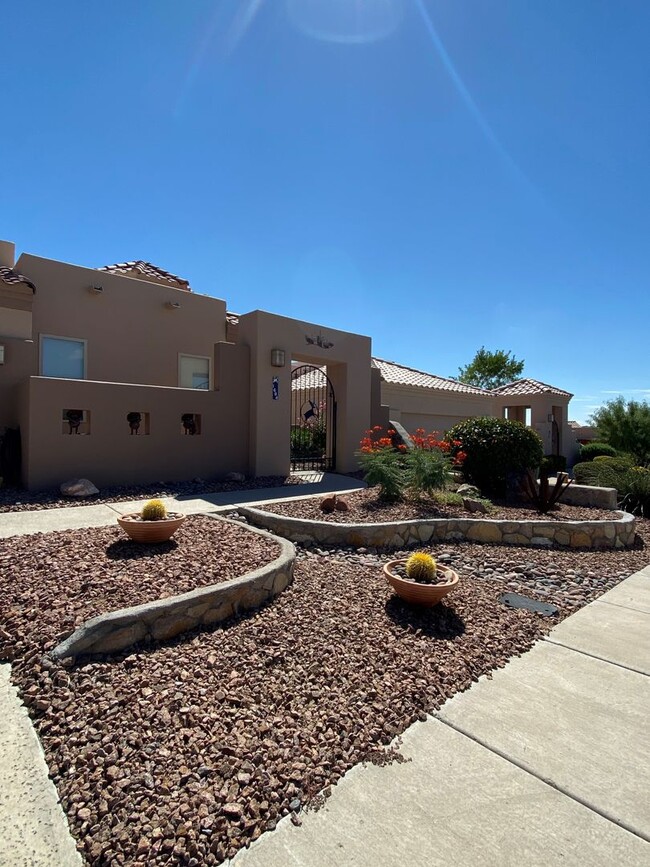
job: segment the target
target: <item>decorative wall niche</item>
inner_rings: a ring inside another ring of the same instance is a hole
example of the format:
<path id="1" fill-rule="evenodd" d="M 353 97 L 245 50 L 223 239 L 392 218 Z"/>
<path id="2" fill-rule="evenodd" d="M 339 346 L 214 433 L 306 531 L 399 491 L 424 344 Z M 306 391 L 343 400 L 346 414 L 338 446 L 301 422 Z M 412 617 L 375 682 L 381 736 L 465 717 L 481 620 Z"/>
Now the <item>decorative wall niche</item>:
<path id="1" fill-rule="evenodd" d="M 196 413 L 184 413 L 181 417 L 181 433 L 184 435 L 201 435 L 201 415 Z"/>
<path id="2" fill-rule="evenodd" d="M 150 415 L 148 412 L 132 411 L 126 414 L 126 420 L 130 434 L 130 435 L 135 436 L 150 435 Z"/>
<path id="3" fill-rule="evenodd" d="M 62 411 L 62 433 L 66 435 L 90 435 L 90 411 L 73 408 L 64 408 Z"/>

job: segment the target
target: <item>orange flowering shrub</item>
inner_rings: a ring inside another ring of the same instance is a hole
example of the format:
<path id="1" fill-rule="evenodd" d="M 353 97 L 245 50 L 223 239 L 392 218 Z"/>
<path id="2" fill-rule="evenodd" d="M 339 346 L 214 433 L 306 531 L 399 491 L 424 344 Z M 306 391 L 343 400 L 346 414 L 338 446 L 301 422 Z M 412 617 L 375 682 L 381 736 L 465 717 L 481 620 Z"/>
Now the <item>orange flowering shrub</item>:
<path id="1" fill-rule="evenodd" d="M 452 456 L 452 445 L 433 432 L 428 434 L 420 427 L 411 437 L 416 448 L 411 449 L 399 442 L 395 430 L 391 429 L 384 431 L 380 425 L 366 431 L 360 443 L 360 463 L 365 474 L 365 479 L 370 486 L 377 485 L 380 489 L 380 498 L 391 500 L 401 499 L 406 489 L 416 498 L 425 493 L 431 494 L 436 490 L 444 488 L 451 466 L 461 466 L 465 455 L 459 449 Z"/>

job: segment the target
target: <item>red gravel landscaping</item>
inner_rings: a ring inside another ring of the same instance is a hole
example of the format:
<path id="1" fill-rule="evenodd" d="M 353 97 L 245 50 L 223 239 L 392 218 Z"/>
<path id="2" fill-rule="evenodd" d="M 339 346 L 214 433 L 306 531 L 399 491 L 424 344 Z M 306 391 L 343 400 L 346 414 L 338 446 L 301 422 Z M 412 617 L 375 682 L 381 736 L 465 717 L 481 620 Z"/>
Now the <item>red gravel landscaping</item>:
<path id="1" fill-rule="evenodd" d="M 221 583 L 271 562 L 280 554 L 280 546 L 271 539 L 252 532 L 235 523 L 199 516 L 190 516 L 169 542 L 151 545 L 131 542 L 119 527 L 73 530 L 0 539 L 0 609 L 3 613 L 3 629 L 12 636 L 5 652 L 21 654 L 20 623 L 30 617 L 38 629 L 62 640 L 85 620 L 102 613 L 183 593 L 202 586 Z"/>
<path id="2" fill-rule="evenodd" d="M 437 546 L 430 551 L 459 571 L 462 583 L 443 603 L 432 610 L 411 609 L 393 596 L 381 574 L 381 563 L 394 554 L 374 555 L 360 551 L 300 551 L 293 585 L 269 605 L 210 632 L 197 633 L 164 644 L 69 668 L 54 663 L 44 654 L 69 627 L 68 604 L 75 610 L 77 594 L 62 580 L 57 600 L 50 593 L 42 603 L 52 610 L 15 603 L 14 580 L 3 570 L 0 605 L 15 604 L 9 632 L 0 637 L 0 656 L 14 656 L 12 670 L 44 746 L 48 764 L 86 863 L 93 865 L 151 864 L 217 865 L 291 812 L 298 824 L 300 808 L 313 803 L 352 766 L 365 759 L 376 760 L 393 737 L 478 678 L 526 650 L 570 610 L 648 563 L 649 522 L 641 522 L 637 549 L 607 552 L 555 551 L 471 544 Z M 552 618 L 504 607 L 497 599 L 515 578 L 531 595 L 560 604 L 559 616 Z M 39 558 L 53 563 L 61 533 L 31 539 L 41 547 Z M 239 561 L 239 550 L 230 549 L 228 559 Z"/>
<path id="3" fill-rule="evenodd" d="M 462 506 L 438 502 L 435 498 L 426 497 L 419 500 L 406 500 L 396 503 L 388 503 L 378 498 L 378 488 L 368 488 L 348 494 L 339 495 L 350 507 L 348 511 L 323 512 L 320 508 L 323 496 L 306 499 L 280 502 L 265 505 L 263 510 L 292 517 L 341 523 L 378 523 L 427 518 L 484 518 L 516 521 L 545 520 L 570 521 L 591 520 L 612 520 L 613 512 L 608 510 L 567 505 L 561 502 L 548 513 L 542 515 L 531 505 L 510 506 L 496 503 L 487 514 L 471 513 Z"/>

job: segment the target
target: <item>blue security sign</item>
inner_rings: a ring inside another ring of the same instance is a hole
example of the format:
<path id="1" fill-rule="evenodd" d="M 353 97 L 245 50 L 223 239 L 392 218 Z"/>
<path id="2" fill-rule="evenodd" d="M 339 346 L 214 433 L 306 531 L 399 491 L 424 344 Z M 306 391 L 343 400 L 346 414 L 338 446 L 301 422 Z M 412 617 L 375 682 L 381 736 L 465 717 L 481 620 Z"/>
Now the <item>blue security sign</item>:
<path id="1" fill-rule="evenodd" d="M 276 375 L 272 380 L 272 396 L 273 400 L 279 400 L 279 380 Z"/>

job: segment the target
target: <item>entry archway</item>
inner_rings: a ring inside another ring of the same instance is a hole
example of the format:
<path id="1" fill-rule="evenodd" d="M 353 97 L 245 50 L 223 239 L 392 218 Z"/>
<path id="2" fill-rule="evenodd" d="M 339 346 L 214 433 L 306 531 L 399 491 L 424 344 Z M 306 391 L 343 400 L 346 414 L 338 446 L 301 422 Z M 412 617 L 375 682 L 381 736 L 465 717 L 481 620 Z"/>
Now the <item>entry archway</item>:
<path id="1" fill-rule="evenodd" d="M 295 471 L 306 470 L 332 471 L 336 465 L 336 403 L 334 389 L 331 382 L 324 369 L 313 365 L 304 364 L 293 368 L 291 376 L 291 469 Z"/>

